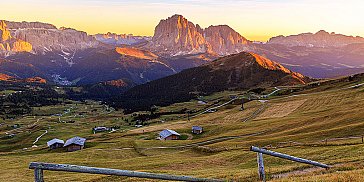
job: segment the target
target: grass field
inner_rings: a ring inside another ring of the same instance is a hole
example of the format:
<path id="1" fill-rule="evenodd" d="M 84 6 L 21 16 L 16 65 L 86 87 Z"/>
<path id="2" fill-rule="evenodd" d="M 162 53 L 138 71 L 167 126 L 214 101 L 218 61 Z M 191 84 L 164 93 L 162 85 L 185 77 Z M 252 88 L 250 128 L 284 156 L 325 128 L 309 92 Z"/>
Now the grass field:
<path id="1" fill-rule="evenodd" d="M 106 112 L 105 107 L 96 103 L 82 103 L 63 106 L 40 108 L 37 116 L 27 116 L 14 120 L 0 121 L 0 137 L 12 132 L 17 134 L 12 138 L 0 138 L 0 178 L 9 181 L 32 181 L 34 172 L 28 168 L 28 164 L 33 161 L 70 164 L 153 172 L 215 178 L 238 181 L 258 181 L 256 158 L 256 153 L 249 151 L 250 146 L 266 147 L 272 150 L 332 165 L 333 167 L 327 170 L 264 155 L 267 177 L 271 181 L 364 181 L 364 145 L 361 138 L 364 132 L 364 87 L 348 88 L 363 81 L 355 82 L 344 82 L 324 84 L 317 87 L 301 89 L 294 92 L 290 91 L 298 88 L 284 87 L 279 93 L 274 96 L 267 98 L 268 102 L 263 103 L 257 100 L 246 103 L 244 112 L 240 110 L 240 105 L 231 104 L 220 108 L 216 112 L 203 114 L 188 121 L 184 115 L 176 115 L 172 121 L 160 122 L 139 128 L 127 125 L 121 118 L 126 117 L 120 112 Z M 139 181 L 141 179 L 109 176 L 45 171 L 45 181 Z M 50 151 L 46 148 L 45 142 L 55 137 L 65 140 L 74 136 L 79 136 L 88 138 L 85 150 L 68 153 L 62 150 Z M 193 135 L 187 140 L 165 141 L 154 140 L 158 132 L 166 128 L 173 129 L 182 134 L 190 134 L 192 125 L 199 125 L 204 127 L 204 133 L 200 135 Z M 162 111 L 172 111 L 186 108 L 190 110 L 205 108 L 196 101 L 186 102 L 158 109 Z M 111 133 L 104 133 L 92 134 L 91 129 L 95 126 L 102 126 L 120 125 L 121 129 Z M 203 98 L 210 103 L 219 100 L 227 100 L 231 92 L 224 92 Z M 53 114 L 62 112 L 61 121 L 74 120 L 74 123 L 59 122 L 59 116 L 40 116 L 41 113 Z M 36 143 L 37 147 L 32 147 L 35 138 L 42 134 L 45 130 L 49 131 Z M 8 126 L 19 123 L 20 127 L 17 131 Z M 250 118 L 264 104 L 264 110 L 255 116 Z M 63 112 L 72 107 L 69 113 Z M 78 113 L 84 113 L 80 118 Z M 250 119 L 243 123 L 246 118 Z"/>

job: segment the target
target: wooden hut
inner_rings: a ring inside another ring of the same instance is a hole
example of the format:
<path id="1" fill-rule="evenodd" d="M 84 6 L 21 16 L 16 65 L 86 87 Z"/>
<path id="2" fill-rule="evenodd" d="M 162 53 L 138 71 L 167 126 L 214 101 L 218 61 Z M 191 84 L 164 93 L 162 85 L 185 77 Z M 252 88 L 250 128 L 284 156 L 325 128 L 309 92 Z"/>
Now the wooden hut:
<path id="1" fill-rule="evenodd" d="M 192 129 L 192 133 L 195 134 L 201 134 L 203 132 L 203 128 L 200 126 L 193 126 Z"/>
<path id="2" fill-rule="evenodd" d="M 64 146 L 65 147 L 66 147 L 69 152 L 75 151 L 83 149 L 85 144 L 86 140 L 85 138 L 78 137 L 74 137 L 72 138 L 67 140 Z"/>
<path id="3" fill-rule="evenodd" d="M 47 142 L 47 146 L 52 150 L 54 149 L 61 148 L 64 146 L 64 141 L 56 138 L 53 139 Z"/>
<path id="4" fill-rule="evenodd" d="M 164 130 L 159 133 L 159 136 L 160 140 L 178 140 L 180 136 L 180 134 L 175 131 L 167 129 Z"/>
<path id="5" fill-rule="evenodd" d="M 104 132 L 110 130 L 106 127 L 95 127 L 94 129 L 93 127 L 93 132 L 94 134 L 100 132 Z"/>

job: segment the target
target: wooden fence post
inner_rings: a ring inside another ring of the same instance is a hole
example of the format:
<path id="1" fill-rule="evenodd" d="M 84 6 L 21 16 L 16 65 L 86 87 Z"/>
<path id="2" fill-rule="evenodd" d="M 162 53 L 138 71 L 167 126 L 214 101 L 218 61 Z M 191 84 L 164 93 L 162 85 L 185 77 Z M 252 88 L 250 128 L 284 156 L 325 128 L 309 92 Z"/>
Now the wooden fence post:
<path id="1" fill-rule="evenodd" d="M 257 159 L 258 167 L 258 171 L 259 179 L 264 182 L 266 181 L 265 176 L 265 172 L 263 158 L 263 154 L 261 153 L 257 153 Z"/>
<path id="2" fill-rule="evenodd" d="M 268 150 L 259 148 L 257 147 L 251 146 L 250 150 L 255 152 L 264 154 L 289 160 L 298 162 L 312 165 L 324 168 L 330 168 L 331 166 L 321 163 L 314 161 L 313 161 L 306 159 L 296 157 L 281 153 Z"/>
<path id="3" fill-rule="evenodd" d="M 44 182 L 43 175 L 43 170 L 38 168 L 35 168 L 34 171 L 35 182 Z"/>

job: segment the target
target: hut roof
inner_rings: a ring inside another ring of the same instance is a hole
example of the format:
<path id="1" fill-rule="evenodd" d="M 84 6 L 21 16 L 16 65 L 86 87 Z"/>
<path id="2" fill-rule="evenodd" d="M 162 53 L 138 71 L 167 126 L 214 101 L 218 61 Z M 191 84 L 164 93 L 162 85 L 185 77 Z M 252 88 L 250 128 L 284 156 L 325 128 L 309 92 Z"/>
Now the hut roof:
<path id="1" fill-rule="evenodd" d="M 202 127 L 200 126 L 194 126 L 193 125 L 192 130 L 202 130 Z"/>
<path id="2" fill-rule="evenodd" d="M 48 147 L 56 143 L 64 144 L 64 141 L 56 138 L 53 139 L 47 142 L 47 145 Z"/>
<path id="3" fill-rule="evenodd" d="M 67 140 L 64 146 L 64 147 L 68 146 L 72 144 L 79 145 L 83 146 L 86 140 L 85 138 L 78 137 L 74 137 L 72 138 Z"/>
<path id="4" fill-rule="evenodd" d="M 159 134 L 162 139 L 166 138 L 172 135 L 176 135 L 180 136 L 180 134 L 173 130 L 166 129 L 162 131 L 159 133 Z"/>

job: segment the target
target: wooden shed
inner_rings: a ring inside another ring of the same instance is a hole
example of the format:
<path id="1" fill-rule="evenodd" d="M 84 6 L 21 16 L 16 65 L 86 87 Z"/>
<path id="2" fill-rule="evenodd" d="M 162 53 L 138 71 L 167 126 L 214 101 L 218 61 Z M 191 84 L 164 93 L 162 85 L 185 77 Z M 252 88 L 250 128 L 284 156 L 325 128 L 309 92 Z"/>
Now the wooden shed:
<path id="1" fill-rule="evenodd" d="M 54 149 L 61 148 L 64 146 L 64 141 L 56 138 L 53 139 L 47 142 L 47 146 L 52 150 Z"/>
<path id="2" fill-rule="evenodd" d="M 193 126 L 192 129 L 192 133 L 195 134 L 201 134 L 203 132 L 203 128 L 200 126 Z"/>
<path id="3" fill-rule="evenodd" d="M 85 144 L 86 140 L 85 138 L 78 137 L 74 137 L 72 138 L 67 140 L 64 146 L 65 147 L 66 147 L 69 152 L 75 151 L 83 149 Z"/>
<path id="4" fill-rule="evenodd" d="M 164 130 L 159 133 L 159 136 L 160 140 L 178 140 L 180 136 L 180 134 L 175 131 L 167 129 Z"/>

